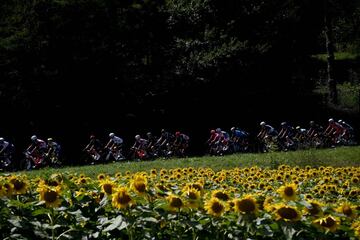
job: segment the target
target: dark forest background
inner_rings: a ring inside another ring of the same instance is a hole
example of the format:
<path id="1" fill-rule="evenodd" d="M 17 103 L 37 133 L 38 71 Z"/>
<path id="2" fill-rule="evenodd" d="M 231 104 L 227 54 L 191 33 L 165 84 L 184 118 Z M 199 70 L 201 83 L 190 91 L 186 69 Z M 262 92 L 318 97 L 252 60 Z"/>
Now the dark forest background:
<path id="1" fill-rule="evenodd" d="M 0 0 L 0 96 L 1 118 L 0 134 L 14 143 L 20 153 L 29 144 L 31 135 L 36 134 L 40 138 L 52 137 L 62 144 L 66 160 L 69 164 L 77 161 L 81 149 L 87 144 L 89 135 L 93 133 L 105 141 L 109 132 L 114 132 L 123 138 L 127 145 L 133 144 L 135 134 L 144 134 L 150 130 L 158 136 L 161 127 L 173 132 L 180 129 L 192 138 L 192 154 L 202 154 L 211 128 L 221 127 L 226 130 L 233 126 L 238 126 L 254 134 L 258 131 L 260 121 L 265 121 L 277 128 L 282 120 L 307 128 L 310 120 L 318 121 L 322 125 L 326 125 L 329 117 L 345 120 L 359 128 L 359 111 L 330 108 L 321 96 L 313 92 L 327 63 L 312 56 L 325 53 L 324 16 L 332 21 L 336 51 L 360 53 L 360 12 L 359 1 L 349 0 L 275 0 L 271 1 L 253 0 L 146 0 L 142 1 L 126 0 Z M 348 61 L 335 61 L 335 76 L 338 83 L 350 81 L 358 85 L 360 72 L 359 57 Z M 346 73 L 351 69 L 351 76 Z"/>

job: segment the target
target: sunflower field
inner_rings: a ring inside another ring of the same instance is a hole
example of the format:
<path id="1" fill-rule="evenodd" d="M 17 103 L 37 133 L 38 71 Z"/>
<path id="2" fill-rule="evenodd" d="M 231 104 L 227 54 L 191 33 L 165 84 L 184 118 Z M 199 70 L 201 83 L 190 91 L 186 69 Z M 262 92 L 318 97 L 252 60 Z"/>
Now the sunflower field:
<path id="1" fill-rule="evenodd" d="M 276 169 L 254 167 L 230 169 L 215 171 L 210 168 L 193 168 L 153 169 L 148 172 L 118 173 L 113 175 L 99 174 L 95 179 L 79 173 L 59 173 L 44 177 L 29 178 L 25 175 L 0 175 L 0 239 L 194 239 L 360 239 L 360 196 L 360 167 L 322 167 L 314 168 L 307 166 L 303 168 L 281 165 Z"/>

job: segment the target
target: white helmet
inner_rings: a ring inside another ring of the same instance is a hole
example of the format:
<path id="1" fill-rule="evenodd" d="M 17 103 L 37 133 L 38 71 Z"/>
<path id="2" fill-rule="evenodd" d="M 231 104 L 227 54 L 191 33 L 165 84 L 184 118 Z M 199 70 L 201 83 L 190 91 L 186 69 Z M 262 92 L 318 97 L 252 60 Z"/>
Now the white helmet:
<path id="1" fill-rule="evenodd" d="M 260 123 L 260 126 L 265 126 L 266 123 L 263 121 Z"/>
<path id="2" fill-rule="evenodd" d="M 343 123 L 343 120 L 339 119 L 341 120 L 338 120 L 338 123 Z"/>
<path id="3" fill-rule="evenodd" d="M 331 123 L 335 121 L 333 120 L 335 119 L 331 118 L 327 121 Z"/>
<path id="4" fill-rule="evenodd" d="M 136 135 L 135 138 L 137 140 L 139 140 L 141 138 L 140 135 Z"/>
<path id="5" fill-rule="evenodd" d="M 35 135 L 31 136 L 31 140 L 34 141 L 38 140 L 37 139 L 37 137 L 38 136 Z"/>
<path id="6" fill-rule="evenodd" d="M 4 138 L 2 137 L 0 137 L 0 142 L 4 142 Z"/>
<path id="7" fill-rule="evenodd" d="M 235 129 L 235 127 L 231 127 L 231 129 L 229 130 L 234 131 Z"/>
<path id="8" fill-rule="evenodd" d="M 111 132 L 109 135 L 110 138 L 112 138 L 116 135 L 115 134 Z"/>

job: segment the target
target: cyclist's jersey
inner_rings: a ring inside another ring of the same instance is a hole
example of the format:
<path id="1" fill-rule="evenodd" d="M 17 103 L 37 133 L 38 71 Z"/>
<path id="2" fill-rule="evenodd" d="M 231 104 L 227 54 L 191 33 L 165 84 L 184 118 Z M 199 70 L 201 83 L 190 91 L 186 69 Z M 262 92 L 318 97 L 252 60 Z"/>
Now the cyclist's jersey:
<path id="1" fill-rule="evenodd" d="M 275 136 L 279 133 L 274 129 L 276 128 L 274 128 L 270 125 L 265 125 L 264 127 L 267 135 Z"/>
<path id="2" fill-rule="evenodd" d="M 221 137 L 220 135 L 221 139 L 222 140 L 228 141 L 230 139 L 230 135 L 225 131 L 221 131 Z"/>
<path id="3" fill-rule="evenodd" d="M 57 142 L 50 142 L 52 143 L 48 143 L 49 148 L 51 148 L 51 152 L 52 151 L 57 154 L 60 153 L 61 147 Z"/>
<path id="4" fill-rule="evenodd" d="M 189 139 L 189 138 L 188 136 L 184 134 L 181 134 L 175 138 L 174 143 L 175 144 L 184 144 L 188 143 Z"/>
<path id="5" fill-rule="evenodd" d="M 147 147 L 148 141 L 145 139 L 141 138 L 138 140 L 136 140 L 133 146 L 133 148 L 141 149 L 145 149 Z"/>
<path id="6" fill-rule="evenodd" d="M 168 132 L 163 132 L 157 141 L 157 144 L 164 144 L 170 141 L 171 137 L 172 137 L 170 133 Z"/>
<path id="7" fill-rule="evenodd" d="M 213 133 L 211 134 L 209 139 L 208 142 L 211 143 L 212 143 L 218 140 L 220 136 L 219 134 L 215 132 L 216 133 Z"/>
<path id="8" fill-rule="evenodd" d="M 339 135 L 345 131 L 346 129 L 338 123 L 335 122 L 331 124 L 330 123 L 327 129 L 330 129 L 330 132 L 332 132 L 336 135 Z"/>
<path id="9" fill-rule="evenodd" d="M 341 124 L 343 127 L 349 131 L 353 131 L 354 130 L 352 126 L 347 123 L 343 121 Z"/>
<path id="10" fill-rule="evenodd" d="M 91 139 L 86 150 L 90 150 L 92 148 L 97 151 L 101 151 L 103 146 L 100 141 L 99 139 Z"/>
<path id="11" fill-rule="evenodd" d="M 4 142 L 0 144 L 0 151 L 4 151 L 3 152 L 7 151 L 8 146 L 9 148 L 10 143 L 6 141 L 2 141 Z"/>
<path id="12" fill-rule="evenodd" d="M 248 137 L 249 134 L 245 131 L 239 130 L 234 130 L 234 132 L 232 134 L 232 138 L 236 137 L 237 138 L 244 138 Z"/>
<path id="13" fill-rule="evenodd" d="M 156 137 L 152 136 L 148 137 L 147 139 L 145 139 L 147 142 L 147 146 L 149 147 L 153 146 L 156 142 Z"/>
<path id="14" fill-rule="evenodd" d="M 295 136 L 297 138 L 305 138 L 307 133 L 307 130 L 303 128 L 301 128 L 297 130 Z"/>
<path id="15" fill-rule="evenodd" d="M 285 136 L 292 137 L 294 134 L 293 127 L 292 127 L 288 125 L 284 127 L 282 127 L 282 129 L 280 131 L 279 136 L 282 137 L 287 137 Z"/>
<path id="16" fill-rule="evenodd" d="M 47 149 L 47 145 L 46 142 L 40 139 L 36 139 L 38 140 L 35 140 L 34 146 L 38 147 L 39 151 L 40 149 L 42 150 Z"/>
<path id="17" fill-rule="evenodd" d="M 307 134 L 308 136 L 312 137 L 317 134 L 321 133 L 323 129 L 320 125 L 316 124 L 313 125 L 308 129 Z"/>
<path id="18" fill-rule="evenodd" d="M 114 136 L 111 140 L 114 144 L 119 145 L 121 145 L 123 143 L 123 139 L 117 136 Z"/>

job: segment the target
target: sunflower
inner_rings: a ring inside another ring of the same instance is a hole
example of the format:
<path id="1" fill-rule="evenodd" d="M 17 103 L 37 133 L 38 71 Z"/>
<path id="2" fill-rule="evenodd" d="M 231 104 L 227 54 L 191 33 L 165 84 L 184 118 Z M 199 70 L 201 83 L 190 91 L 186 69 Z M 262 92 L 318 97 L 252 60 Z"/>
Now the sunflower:
<path id="1" fill-rule="evenodd" d="M 234 211 L 238 213 L 246 214 L 250 214 L 255 213 L 258 211 L 258 208 L 256 200 L 252 195 L 247 195 L 240 199 L 235 199 L 233 200 L 234 204 Z"/>
<path id="2" fill-rule="evenodd" d="M 214 198 L 218 198 L 218 199 L 223 201 L 227 201 L 231 198 L 229 196 L 225 191 L 221 190 L 216 190 L 212 192 L 211 197 Z"/>
<path id="3" fill-rule="evenodd" d="M 335 232 L 340 223 L 340 221 L 339 219 L 334 217 L 330 215 L 329 215 L 322 218 L 317 219 L 313 221 L 313 224 L 321 229 L 325 230 L 326 232 L 330 231 L 331 232 Z"/>
<path id="4" fill-rule="evenodd" d="M 357 184 L 359 183 L 359 178 L 357 177 L 352 177 L 351 180 L 352 183 Z"/>
<path id="5" fill-rule="evenodd" d="M 297 186 L 294 184 L 287 184 L 289 185 L 281 186 L 277 191 L 283 199 L 288 200 L 286 201 L 295 200 L 297 196 Z"/>
<path id="6" fill-rule="evenodd" d="M 349 196 L 353 197 L 358 196 L 359 192 L 359 190 L 357 189 L 352 189 L 351 191 L 350 189 Z"/>
<path id="7" fill-rule="evenodd" d="M 131 182 L 131 189 L 135 191 L 137 193 L 141 195 L 144 194 L 147 188 L 147 177 L 141 174 L 136 174 L 133 178 Z"/>
<path id="8" fill-rule="evenodd" d="M 38 188 L 39 196 L 40 201 L 44 201 L 46 206 L 46 207 L 53 208 L 59 207 L 61 203 L 60 194 L 61 187 L 59 186 L 54 187 L 43 185 L 42 187 Z"/>
<path id="9" fill-rule="evenodd" d="M 87 195 L 87 193 L 86 189 L 82 188 L 81 188 L 77 191 L 75 191 L 75 197 L 81 197 Z"/>
<path id="10" fill-rule="evenodd" d="M 355 206 L 352 205 L 352 204 L 345 202 L 341 204 L 336 210 L 338 212 L 345 215 L 346 216 L 352 219 L 356 218 L 357 215 L 355 211 Z"/>
<path id="11" fill-rule="evenodd" d="M 359 240 L 360 238 L 360 220 L 358 220 L 354 222 L 351 226 L 352 230 L 353 229 L 355 237 L 356 236 Z"/>
<path id="12" fill-rule="evenodd" d="M 195 183 L 188 183 L 182 188 L 182 192 L 186 192 L 189 188 L 193 188 L 199 191 L 201 195 L 203 191 L 203 184 L 201 182 L 197 182 Z"/>
<path id="13" fill-rule="evenodd" d="M 200 198 L 200 191 L 194 188 L 190 187 L 185 192 L 184 191 L 182 195 L 187 201 L 187 206 L 191 208 L 197 208 L 199 204 Z"/>
<path id="14" fill-rule="evenodd" d="M 225 205 L 217 198 L 213 197 L 205 202 L 204 207 L 208 214 L 218 217 L 222 216 L 225 210 Z"/>
<path id="15" fill-rule="evenodd" d="M 28 189 L 29 183 L 25 176 L 20 177 L 18 176 L 11 176 L 9 180 L 10 182 L 13 186 L 13 193 L 17 195 L 18 194 L 22 194 L 26 193 L 27 189 Z"/>
<path id="16" fill-rule="evenodd" d="M 108 179 L 103 179 L 105 180 L 101 180 L 99 184 L 101 187 L 101 191 L 107 194 L 107 195 L 111 195 L 113 192 L 115 185 L 116 184 L 112 181 Z"/>
<path id="17" fill-rule="evenodd" d="M 113 194 L 112 197 L 112 205 L 116 208 L 120 209 L 125 208 L 130 205 L 131 206 L 133 202 L 126 188 L 125 187 L 121 187 L 117 189 L 116 189 Z"/>
<path id="18" fill-rule="evenodd" d="M 309 200 L 311 201 L 307 201 L 307 202 L 309 205 L 304 208 L 304 212 L 309 215 L 319 217 L 323 215 L 323 211 L 322 208 L 323 204 L 315 200 Z"/>
<path id="19" fill-rule="evenodd" d="M 8 197 L 12 195 L 14 190 L 14 188 L 13 184 L 9 182 L 5 182 L 4 184 L 3 182 L 2 188 L 4 193 L 5 194 L 3 195 Z"/>
<path id="20" fill-rule="evenodd" d="M 81 185 L 85 185 L 91 183 L 91 178 L 87 177 L 81 177 L 76 180 L 76 184 Z"/>
<path id="21" fill-rule="evenodd" d="M 97 175 L 97 179 L 100 181 L 105 180 L 106 176 L 104 173 L 101 173 Z"/>
<path id="22" fill-rule="evenodd" d="M 282 204 L 279 204 L 279 205 L 275 207 L 276 220 L 295 221 L 297 221 L 301 219 L 301 215 L 297 209 L 293 207 Z"/>
<path id="23" fill-rule="evenodd" d="M 157 170 L 155 169 L 151 169 L 150 173 L 153 175 L 157 175 Z"/>
<path id="24" fill-rule="evenodd" d="M 91 191 L 91 195 L 90 193 L 91 197 L 95 200 L 95 202 L 99 204 L 102 199 L 103 199 L 105 195 L 104 192 L 100 192 L 94 191 L 92 193 Z"/>
<path id="25" fill-rule="evenodd" d="M 183 207 L 184 207 L 184 204 L 181 198 L 173 194 L 171 194 L 165 198 L 167 199 L 167 200 L 169 204 L 169 208 L 172 210 L 178 210 Z"/>

